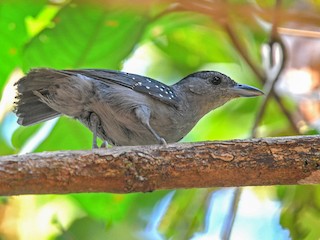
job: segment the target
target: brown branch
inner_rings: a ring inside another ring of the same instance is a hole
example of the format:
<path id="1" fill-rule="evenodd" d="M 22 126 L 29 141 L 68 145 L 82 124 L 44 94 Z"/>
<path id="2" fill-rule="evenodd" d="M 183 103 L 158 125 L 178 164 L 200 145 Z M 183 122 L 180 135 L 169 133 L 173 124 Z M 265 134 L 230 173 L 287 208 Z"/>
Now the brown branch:
<path id="1" fill-rule="evenodd" d="M 313 38 L 320 39 L 320 32 L 311 30 L 298 29 L 294 28 L 283 27 L 279 27 L 278 30 L 282 35 L 292 36 L 304 38 Z"/>
<path id="2" fill-rule="evenodd" d="M 305 184 L 320 183 L 320 136 L 304 136 L 302 137 L 273 138 L 246 140 L 237 140 L 221 142 L 207 142 L 190 144 L 182 143 L 173 144 L 166 147 L 158 146 L 117 147 L 110 149 L 102 149 L 90 151 L 80 151 L 48 152 L 20 155 L 0 156 L 0 195 L 36 194 L 55 193 L 88 192 L 110 192 L 114 193 L 145 192 L 162 189 L 194 188 L 259 185 L 292 184 Z"/>

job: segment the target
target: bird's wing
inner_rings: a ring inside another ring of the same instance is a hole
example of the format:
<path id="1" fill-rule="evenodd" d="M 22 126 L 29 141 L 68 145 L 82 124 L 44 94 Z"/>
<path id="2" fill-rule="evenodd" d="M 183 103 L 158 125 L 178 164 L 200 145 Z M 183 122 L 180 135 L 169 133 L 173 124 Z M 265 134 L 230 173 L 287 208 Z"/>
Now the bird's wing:
<path id="1" fill-rule="evenodd" d="M 150 78 L 134 74 L 117 71 L 110 70 L 90 69 L 84 69 L 82 70 L 60 70 L 60 72 L 69 75 L 80 74 L 87 77 L 103 82 L 107 84 L 117 84 L 134 90 L 135 91 L 148 95 L 169 105 L 177 107 L 178 96 L 177 96 L 172 88 L 162 83 Z"/>

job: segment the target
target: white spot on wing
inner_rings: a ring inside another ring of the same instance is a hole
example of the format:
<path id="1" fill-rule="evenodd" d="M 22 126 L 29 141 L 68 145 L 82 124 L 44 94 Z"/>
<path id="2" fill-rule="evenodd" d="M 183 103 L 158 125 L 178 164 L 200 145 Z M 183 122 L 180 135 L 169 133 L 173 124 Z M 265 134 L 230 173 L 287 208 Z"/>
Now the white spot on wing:
<path id="1" fill-rule="evenodd" d="M 80 74 L 76 74 L 78 78 L 79 78 L 83 80 L 92 80 L 92 78 L 90 78 L 84 75 Z"/>

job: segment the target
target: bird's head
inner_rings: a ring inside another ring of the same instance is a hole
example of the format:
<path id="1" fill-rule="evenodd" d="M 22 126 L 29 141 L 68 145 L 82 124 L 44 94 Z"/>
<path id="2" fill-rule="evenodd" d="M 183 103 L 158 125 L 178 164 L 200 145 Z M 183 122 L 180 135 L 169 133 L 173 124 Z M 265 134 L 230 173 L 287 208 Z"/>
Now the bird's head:
<path id="1" fill-rule="evenodd" d="M 186 99 L 186 101 L 193 105 L 195 104 L 205 112 L 204 114 L 222 105 L 228 101 L 234 98 L 241 97 L 253 97 L 263 95 L 262 91 L 254 87 L 243 84 L 239 84 L 226 75 L 219 72 L 213 71 L 199 71 L 201 72 L 196 72 L 189 75 L 174 85 L 174 88 L 177 88 L 179 92 L 183 94 L 182 98 Z"/>

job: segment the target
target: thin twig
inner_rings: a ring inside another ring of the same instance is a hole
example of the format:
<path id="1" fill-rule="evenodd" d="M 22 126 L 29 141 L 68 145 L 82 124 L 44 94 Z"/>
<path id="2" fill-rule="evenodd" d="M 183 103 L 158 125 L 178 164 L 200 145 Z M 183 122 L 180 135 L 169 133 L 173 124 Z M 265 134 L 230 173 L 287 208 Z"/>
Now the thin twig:
<path id="1" fill-rule="evenodd" d="M 267 104 L 274 93 L 274 88 L 285 66 L 286 60 L 286 52 L 285 47 L 277 31 L 279 23 L 278 11 L 281 6 L 281 0 L 277 0 L 275 6 L 273 14 L 273 21 L 272 28 L 270 34 L 270 38 L 269 42 L 266 46 L 269 51 L 261 57 L 265 58 L 264 59 L 264 68 L 267 78 L 265 86 L 266 92 L 266 97 L 264 98 L 256 118 L 251 133 L 253 137 L 256 137 L 257 132 L 257 128 L 265 112 Z M 276 60 L 275 51 L 276 44 L 279 44 L 280 48 L 280 55 L 281 59 L 278 61 Z"/>
<path id="2" fill-rule="evenodd" d="M 239 187 L 235 189 L 232 200 L 230 209 L 227 217 L 224 223 L 223 230 L 221 235 L 221 239 L 225 240 L 229 240 L 230 238 L 233 227 L 239 204 L 239 201 L 241 197 L 242 192 L 242 188 L 239 188 Z"/>
<path id="3" fill-rule="evenodd" d="M 284 105 L 282 102 L 281 98 L 275 93 L 273 93 L 273 96 L 278 104 L 278 105 L 282 112 L 286 117 L 290 124 L 292 129 L 293 130 L 295 135 L 300 135 L 300 131 L 295 122 L 294 118 L 290 112 Z"/>
<path id="4" fill-rule="evenodd" d="M 245 48 L 240 42 L 234 31 L 227 21 L 223 25 L 224 28 L 229 37 L 235 48 L 240 54 L 247 64 L 249 65 L 252 70 L 257 76 L 260 81 L 264 84 L 265 82 L 265 76 L 263 72 L 256 66 L 249 56 Z"/>
<path id="5" fill-rule="evenodd" d="M 291 28 L 283 27 L 278 28 L 278 30 L 281 34 L 290 36 L 294 36 L 306 38 L 313 38 L 320 39 L 320 32 L 318 31 L 306 30 Z"/>
<path id="6" fill-rule="evenodd" d="M 152 20 L 153 22 L 159 19 L 164 16 L 174 12 L 183 11 L 183 9 L 179 3 L 174 3 L 172 4 L 171 4 L 164 10 L 151 18 L 151 22 Z"/>
<path id="7" fill-rule="evenodd" d="M 266 77 L 264 73 L 256 66 L 247 53 L 244 46 L 241 44 L 233 29 L 229 24 L 227 21 L 226 23 L 222 24 L 227 34 L 229 35 L 230 39 L 234 46 L 245 61 L 256 75 L 258 79 L 262 84 L 266 84 Z M 280 97 L 274 92 L 273 91 L 272 95 L 275 99 L 279 107 L 282 112 L 286 117 L 295 133 L 295 134 L 299 134 L 299 130 L 296 125 L 294 120 L 291 114 L 287 109 L 282 102 Z M 259 123 L 260 121 L 262 119 L 259 119 Z"/>
<path id="8" fill-rule="evenodd" d="M 279 11 L 278 11 L 281 6 L 281 0 L 277 0 L 276 2 L 273 19 L 273 23 L 271 31 L 269 43 L 268 42 L 269 49 L 269 53 L 264 57 L 266 58 L 264 62 L 266 75 L 268 80 L 265 86 L 266 97 L 264 98 L 256 118 L 251 133 L 252 137 L 257 137 L 257 128 L 262 119 L 264 114 L 266 110 L 267 104 L 273 95 L 277 101 L 279 106 L 283 107 L 281 110 L 284 110 L 284 108 L 280 98 L 279 99 L 274 90 L 276 84 L 280 78 L 280 76 L 286 65 L 287 55 L 286 51 L 285 46 L 278 32 L 279 18 Z M 296 125 L 291 116 L 291 114 L 286 111 L 283 111 L 289 120 L 295 133 L 299 135 L 299 130 Z M 276 51 L 275 47 L 279 45 L 281 58 L 278 62 L 276 59 L 275 52 Z"/>
<path id="9" fill-rule="evenodd" d="M 285 48 L 284 44 L 283 43 L 280 39 L 278 39 L 268 44 L 270 48 L 269 55 L 267 61 L 270 61 L 271 64 L 275 64 L 268 70 L 268 77 L 269 79 L 266 84 L 265 91 L 265 97 L 263 100 L 258 113 L 255 120 L 251 133 L 252 137 L 257 137 L 257 128 L 265 112 L 268 103 L 270 99 L 274 94 L 274 88 L 284 68 L 286 59 Z M 274 59 L 274 50 L 275 44 L 279 44 L 281 50 L 281 54 L 282 58 L 280 61 L 280 63 L 276 64 L 273 59 Z M 277 67 L 278 68 L 276 72 L 274 73 L 273 69 Z"/>
<path id="10" fill-rule="evenodd" d="M 286 118 L 289 122 L 291 127 L 295 134 L 299 136 L 300 132 L 292 115 L 283 103 L 281 98 L 276 93 L 274 90 L 275 85 L 278 81 L 283 70 L 284 70 L 286 63 L 287 56 L 284 43 L 283 42 L 281 38 L 280 37 L 276 40 L 269 44 L 270 48 L 270 54 L 274 52 L 272 48 L 276 45 L 274 44 L 279 44 L 281 50 L 282 58 L 282 63 L 279 68 L 279 69 L 275 75 L 274 73 L 272 77 L 268 76 L 269 82 L 268 80 L 265 86 L 265 88 L 266 96 L 263 101 L 252 128 L 252 136 L 254 137 L 256 134 L 256 130 L 258 126 L 261 121 L 266 109 L 266 106 L 271 97 L 273 96 L 277 103 L 281 111 L 286 117 Z M 272 62 L 270 63 L 274 62 L 274 56 L 270 56 L 268 60 L 266 61 Z"/>

